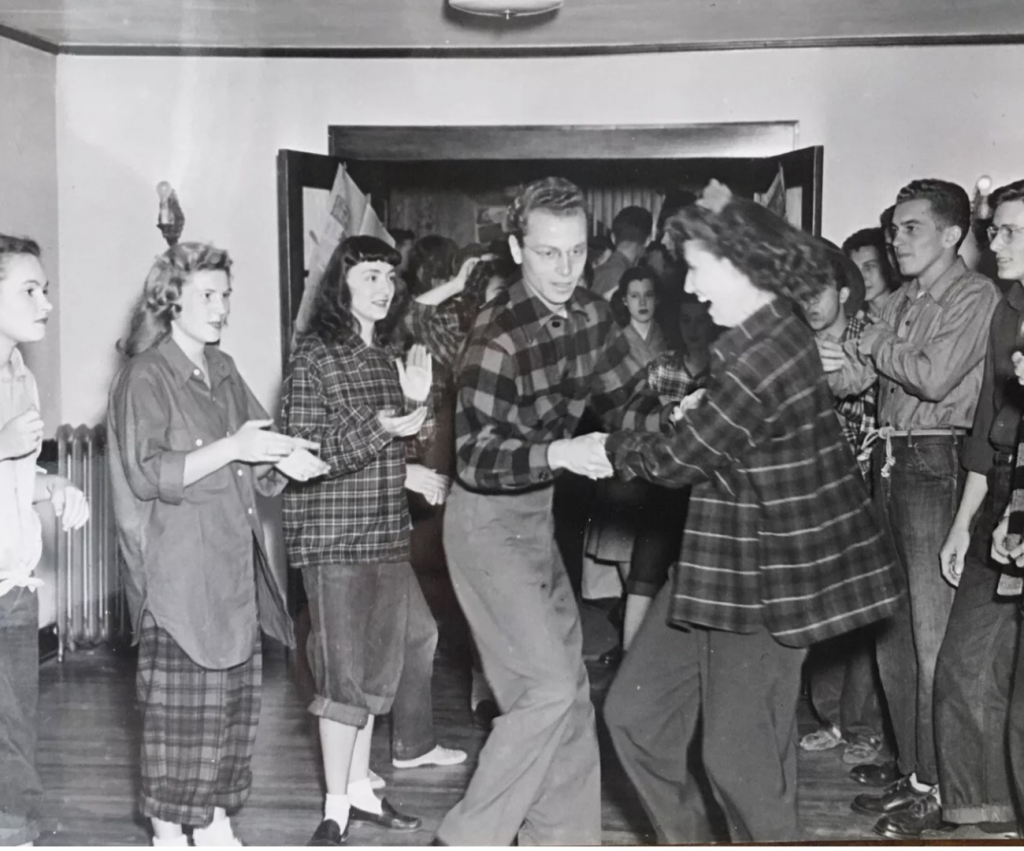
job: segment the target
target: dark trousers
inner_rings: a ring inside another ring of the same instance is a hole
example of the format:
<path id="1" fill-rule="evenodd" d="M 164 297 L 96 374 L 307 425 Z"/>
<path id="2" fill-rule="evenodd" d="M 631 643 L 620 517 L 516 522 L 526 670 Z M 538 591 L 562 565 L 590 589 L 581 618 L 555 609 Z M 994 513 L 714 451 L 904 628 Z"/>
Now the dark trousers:
<path id="1" fill-rule="evenodd" d="M 703 716 L 703 762 L 716 797 L 726 817 L 731 839 L 736 842 L 783 842 L 801 839 L 797 808 L 797 734 L 796 715 L 805 650 L 782 647 L 766 631 L 745 635 L 695 628 L 684 630 L 666 624 L 673 586 L 670 581 L 655 598 L 609 692 L 603 713 L 623 768 L 638 791 L 661 843 L 705 843 L 713 840 L 700 788 L 687 766 L 687 750 L 699 717 Z"/>
<path id="2" fill-rule="evenodd" d="M 576 600 L 554 537 L 551 488 L 521 494 L 487 495 L 473 493 L 454 485 L 445 513 L 445 547 L 454 590 L 472 631 L 486 675 L 502 713 L 490 733 L 464 797 L 445 817 L 436 836 L 449 845 L 510 845 L 518 836 L 519 844 L 601 844 L 600 771 L 595 722 L 588 677 L 582 659 L 582 637 Z"/>
<path id="3" fill-rule="evenodd" d="M 1006 741 L 1014 661 L 1018 638 L 1018 622 L 1015 601 L 995 596 L 1000 571 L 989 559 L 992 532 L 1008 502 L 1011 466 L 1008 462 L 995 468 L 988 478 L 989 491 L 976 523 L 936 668 L 935 683 L 935 716 L 939 773 L 944 819 L 955 823 L 1004 822 L 1015 819 Z"/>
<path id="4" fill-rule="evenodd" d="M 838 727 L 846 741 L 869 737 L 882 737 L 883 722 L 875 666 L 874 630 L 869 627 L 843 635 L 817 645 L 811 651 L 807 663 L 812 704 L 821 723 Z"/>
<path id="5" fill-rule="evenodd" d="M 879 628 L 876 649 L 879 671 L 896 739 L 900 771 L 907 774 L 916 771 L 919 781 L 933 785 L 939 781 L 935 739 L 933 701 L 935 668 L 955 593 L 940 574 L 939 551 L 952 523 L 960 498 L 962 478 L 959 456 L 962 440 L 951 435 L 893 438 L 891 444 L 895 462 L 888 478 L 879 475 L 886 459 L 885 440 L 877 441 L 874 460 L 876 501 L 883 524 L 891 536 L 908 591 L 908 603 Z"/>
<path id="6" fill-rule="evenodd" d="M 1018 822 L 1024 825 L 1024 646 L 1024 625 L 1020 624 L 1022 613 L 1018 610 L 1018 643 L 1009 708 L 1007 747 L 1017 804 Z"/>
<path id="7" fill-rule="evenodd" d="M 36 768 L 37 729 L 36 724 L 39 684 L 38 629 L 38 600 L 35 592 L 22 588 L 15 588 L 0 598 L 0 846 L 30 843 L 39 836 L 39 811 L 43 793 L 41 781 Z"/>

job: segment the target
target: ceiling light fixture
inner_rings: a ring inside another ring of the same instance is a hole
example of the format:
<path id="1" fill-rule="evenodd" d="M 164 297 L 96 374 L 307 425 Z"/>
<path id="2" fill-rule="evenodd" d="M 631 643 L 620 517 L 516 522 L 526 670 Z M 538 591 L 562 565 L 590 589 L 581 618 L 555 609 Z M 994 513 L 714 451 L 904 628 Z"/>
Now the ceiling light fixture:
<path id="1" fill-rule="evenodd" d="M 562 6 L 564 0 L 448 0 L 449 6 L 453 9 L 463 13 L 508 19 L 525 16 L 547 14 L 555 11 Z"/>

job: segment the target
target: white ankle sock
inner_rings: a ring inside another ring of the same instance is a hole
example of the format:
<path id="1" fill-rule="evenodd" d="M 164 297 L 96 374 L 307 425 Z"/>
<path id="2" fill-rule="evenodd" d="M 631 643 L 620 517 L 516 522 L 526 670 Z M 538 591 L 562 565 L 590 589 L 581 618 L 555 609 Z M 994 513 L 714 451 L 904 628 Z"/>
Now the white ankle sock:
<path id="1" fill-rule="evenodd" d="M 915 772 L 910 775 L 909 779 L 912 788 L 916 791 L 924 793 L 934 791 L 937 796 L 938 790 L 937 786 L 922 783 L 918 779 L 916 772 Z"/>
<path id="2" fill-rule="evenodd" d="M 486 699 L 494 701 L 494 695 L 483 673 L 473 670 L 472 672 L 471 695 L 471 710 L 475 710 L 479 703 Z"/>
<path id="3" fill-rule="evenodd" d="M 183 834 L 165 838 L 161 838 L 154 836 L 152 840 L 152 845 L 155 847 L 166 846 L 188 846 L 188 838 Z"/>
<path id="4" fill-rule="evenodd" d="M 237 846 L 241 844 L 233 832 L 230 820 L 226 815 L 222 818 L 216 819 L 209 826 L 201 828 L 197 827 L 193 831 L 193 845 L 204 847 L 224 847 Z"/>
<path id="5" fill-rule="evenodd" d="M 353 806 L 365 811 L 377 814 L 382 814 L 382 809 L 380 800 L 373 791 L 368 778 L 357 781 L 349 784 L 348 789 L 348 796 Z"/>
<path id="6" fill-rule="evenodd" d="M 350 798 L 348 794 L 326 794 L 324 810 L 324 819 L 333 819 L 339 826 L 343 830 L 348 823 L 350 806 Z"/>

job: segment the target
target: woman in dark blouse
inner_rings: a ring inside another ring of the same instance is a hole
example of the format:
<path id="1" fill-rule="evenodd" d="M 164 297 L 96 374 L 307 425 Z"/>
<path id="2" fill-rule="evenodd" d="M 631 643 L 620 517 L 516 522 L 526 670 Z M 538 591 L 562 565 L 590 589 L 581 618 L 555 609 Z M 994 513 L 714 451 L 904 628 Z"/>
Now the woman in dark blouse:
<path id="1" fill-rule="evenodd" d="M 623 766 L 637 788 L 662 843 L 712 841 L 702 790 L 687 768 L 687 749 L 699 717 L 703 722 L 703 763 L 732 840 L 739 842 L 795 841 L 801 838 L 797 807 L 796 717 L 802 663 L 809 645 L 892 615 L 900 601 L 901 587 L 893 558 L 874 519 L 854 457 L 840 429 L 813 335 L 795 313 L 794 303 L 828 285 L 828 263 L 807 237 L 754 202 L 732 198 L 725 188 L 713 182 L 700 206 L 685 208 L 670 223 L 688 265 L 687 290 L 710 304 L 710 317 L 727 331 L 714 343 L 706 391 L 700 403 L 681 413 L 671 434 L 621 432 L 608 436 L 605 449 L 617 472 L 671 486 L 693 485 L 675 581 L 666 583 L 639 630 L 607 699 L 604 715 Z"/>
<path id="2" fill-rule="evenodd" d="M 218 343 L 230 312 L 231 262 L 226 252 L 205 244 L 183 242 L 159 257 L 147 278 L 122 350 L 130 358 L 111 385 L 108 419 L 109 467 L 133 627 L 139 644 L 137 692 L 143 719 L 139 810 L 152 821 L 155 845 L 188 845 L 182 826 L 192 826 L 194 845 L 239 845 L 226 813 L 244 804 L 252 781 L 250 766 L 260 706 L 261 630 L 290 646 L 293 642 L 281 585 L 269 565 L 254 496 L 278 493 L 286 481 L 279 471 L 299 480 L 321 474 L 326 466 L 307 451 L 318 444 L 268 431 L 271 421 Z"/>

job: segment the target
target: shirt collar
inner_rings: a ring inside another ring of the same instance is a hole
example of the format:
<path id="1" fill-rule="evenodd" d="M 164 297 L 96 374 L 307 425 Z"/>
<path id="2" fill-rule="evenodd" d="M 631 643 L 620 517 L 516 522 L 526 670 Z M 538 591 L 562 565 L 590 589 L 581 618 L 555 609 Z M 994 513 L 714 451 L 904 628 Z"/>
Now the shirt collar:
<path id="1" fill-rule="evenodd" d="M 536 296 L 529 289 L 521 277 L 508 288 L 509 298 L 509 308 L 516 320 L 515 325 L 532 340 L 536 339 L 539 333 L 550 321 L 564 318 L 552 311 Z M 587 314 L 586 307 L 580 294 L 583 286 L 581 281 L 566 305 L 567 313 Z"/>
<path id="2" fill-rule="evenodd" d="M 749 348 L 750 342 L 764 335 L 766 331 L 793 312 L 792 304 L 786 299 L 778 296 L 756 311 L 739 325 L 723 333 L 711 347 L 722 360 L 731 360 Z"/>
<path id="3" fill-rule="evenodd" d="M 958 257 L 954 263 L 944 272 L 938 278 L 923 294 L 928 296 L 935 302 L 939 302 L 942 298 L 956 282 L 968 272 L 966 265 L 962 258 Z M 922 292 L 918 280 L 915 279 L 908 284 L 908 296 L 914 301 Z"/>
<path id="4" fill-rule="evenodd" d="M 1006 300 L 1012 308 L 1019 312 L 1024 312 L 1024 285 L 1019 281 L 1014 281 L 1006 293 Z"/>
<path id="5" fill-rule="evenodd" d="M 158 344 L 157 349 L 170 366 L 178 382 L 179 387 L 184 387 L 190 379 L 194 377 L 198 368 L 187 356 L 169 334 Z M 207 345 L 205 349 L 206 360 L 210 373 L 209 379 L 211 388 L 217 386 L 231 373 L 226 357 L 222 354 L 217 346 Z"/>
<path id="6" fill-rule="evenodd" d="M 6 368 L 0 369 L 0 377 L 8 378 L 11 380 L 19 380 L 24 378 L 28 375 L 28 370 L 24 362 L 24 357 L 16 345 L 12 350 L 12 352 Z"/>

